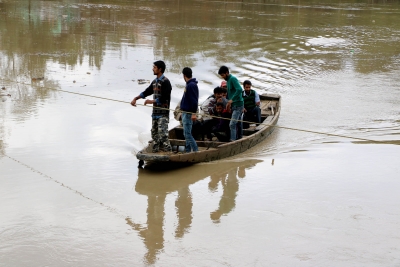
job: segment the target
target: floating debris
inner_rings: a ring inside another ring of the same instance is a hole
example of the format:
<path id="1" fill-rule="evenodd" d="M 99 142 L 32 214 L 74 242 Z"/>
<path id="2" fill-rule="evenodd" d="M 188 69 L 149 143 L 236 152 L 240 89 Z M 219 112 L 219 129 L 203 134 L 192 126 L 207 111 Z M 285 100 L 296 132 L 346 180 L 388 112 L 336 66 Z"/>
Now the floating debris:
<path id="1" fill-rule="evenodd" d="M 6 90 L 6 88 L 4 87 L 0 88 L 3 90 Z"/>
<path id="2" fill-rule="evenodd" d="M 87 74 L 92 74 L 89 72 L 87 72 Z"/>
<path id="3" fill-rule="evenodd" d="M 35 78 L 33 76 L 32 81 L 39 81 L 44 80 L 44 77 L 41 77 Z"/>
<path id="4" fill-rule="evenodd" d="M 73 83 L 76 83 L 75 79 L 74 81 L 73 79 Z"/>
<path id="5" fill-rule="evenodd" d="M 146 83 L 146 80 L 144 79 L 138 79 L 138 84 L 142 84 Z"/>

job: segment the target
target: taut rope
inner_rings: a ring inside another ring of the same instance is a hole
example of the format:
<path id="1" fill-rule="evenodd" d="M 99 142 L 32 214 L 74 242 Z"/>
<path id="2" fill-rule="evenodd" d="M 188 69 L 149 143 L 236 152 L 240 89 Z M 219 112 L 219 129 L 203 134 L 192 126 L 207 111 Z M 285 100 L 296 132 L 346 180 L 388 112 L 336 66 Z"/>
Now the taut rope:
<path id="1" fill-rule="evenodd" d="M 241 122 L 245 122 L 245 123 L 262 125 L 271 126 L 277 128 L 296 131 L 311 133 L 329 136 L 346 138 L 356 140 L 360 140 L 369 142 L 374 143 L 383 143 L 386 141 L 378 141 L 370 139 L 356 137 L 338 134 L 327 133 L 325 132 L 315 131 L 303 129 L 289 127 L 274 125 L 262 123 L 255 123 L 250 121 L 240 120 L 235 121 Z M 132 102 L 114 99 L 103 97 L 80 93 L 59 89 L 44 86 L 40 88 L 43 88 L 63 92 L 78 95 L 94 98 L 122 103 L 129 104 Z M 33 86 L 32 84 L 24 83 L 16 81 L 0 78 L 0 80 L 27 85 Z M 211 115 L 206 115 L 213 118 L 217 118 L 227 120 L 231 120 L 233 119 L 219 117 Z M 176 111 L 168 108 L 157 107 L 159 109 L 174 111 Z M 144 106 L 148 107 L 153 108 L 153 106 L 147 106 L 143 104 L 135 104 L 139 106 Z M 201 114 L 190 112 L 184 112 L 191 114 L 202 115 Z"/>

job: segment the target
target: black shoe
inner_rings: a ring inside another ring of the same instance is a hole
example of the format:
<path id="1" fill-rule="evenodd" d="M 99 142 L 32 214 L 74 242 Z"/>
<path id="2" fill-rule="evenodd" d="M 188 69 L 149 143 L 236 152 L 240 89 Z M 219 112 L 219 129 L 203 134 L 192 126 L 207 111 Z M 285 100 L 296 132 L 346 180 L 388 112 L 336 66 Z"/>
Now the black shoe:
<path id="1" fill-rule="evenodd" d="M 159 145 L 158 144 L 154 144 L 152 150 L 153 153 L 155 153 L 159 152 Z"/>
<path id="2" fill-rule="evenodd" d="M 166 152 L 172 152 L 172 148 L 170 147 L 166 147 L 168 148 L 164 148 L 163 151 Z"/>

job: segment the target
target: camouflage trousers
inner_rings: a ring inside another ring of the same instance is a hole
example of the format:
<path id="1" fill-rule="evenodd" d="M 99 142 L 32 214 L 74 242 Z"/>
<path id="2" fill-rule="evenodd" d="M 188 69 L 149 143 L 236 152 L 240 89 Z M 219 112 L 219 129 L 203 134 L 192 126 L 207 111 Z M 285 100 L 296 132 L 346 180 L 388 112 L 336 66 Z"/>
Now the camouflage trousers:
<path id="1" fill-rule="evenodd" d="M 157 118 L 153 118 L 152 123 L 151 136 L 154 142 L 153 149 L 154 153 L 158 151 L 160 147 L 165 151 L 171 151 L 171 147 L 170 142 L 168 138 L 168 129 L 169 117 L 161 116 L 163 117 Z"/>

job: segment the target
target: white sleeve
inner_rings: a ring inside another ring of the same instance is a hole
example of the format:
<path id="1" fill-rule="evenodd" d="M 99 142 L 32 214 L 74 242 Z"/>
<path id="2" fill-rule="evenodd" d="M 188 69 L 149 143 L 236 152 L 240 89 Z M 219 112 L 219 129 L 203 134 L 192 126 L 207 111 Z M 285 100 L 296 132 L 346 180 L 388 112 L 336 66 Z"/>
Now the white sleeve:
<path id="1" fill-rule="evenodd" d="M 260 102 L 260 98 L 258 93 L 255 91 L 255 103 Z"/>
<path id="2" fill-rule="evenodd" d="M 201 108 L 204 113 L 205 114 L 209 115 L 208 108 L 210 100 L 208 97 L 203 103 L 202 102 Z"/>

